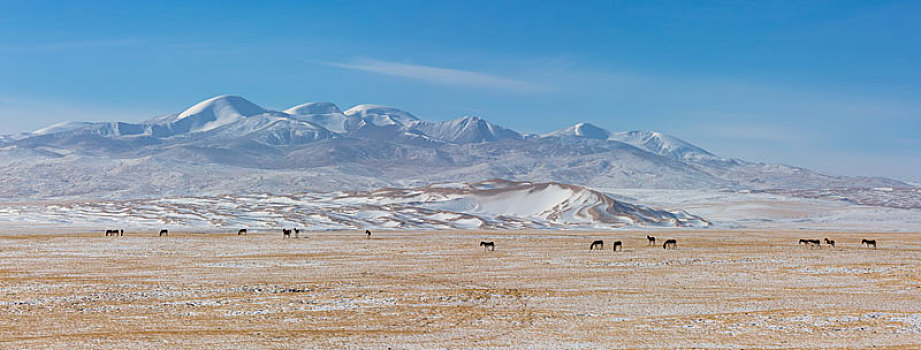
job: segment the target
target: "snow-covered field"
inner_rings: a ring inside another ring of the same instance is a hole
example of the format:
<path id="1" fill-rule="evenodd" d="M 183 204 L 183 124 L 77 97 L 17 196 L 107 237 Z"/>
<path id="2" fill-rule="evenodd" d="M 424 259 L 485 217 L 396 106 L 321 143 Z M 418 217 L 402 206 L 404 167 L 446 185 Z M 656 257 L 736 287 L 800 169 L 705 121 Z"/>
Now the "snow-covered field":
<path id="1" fill-rule="evenodd" d="M 125 237 L 105 237 L 99 232 L 79 232 L 71 228 L 31 230 L 5 228 L 0 243 L 0 348 L 100 349 L 165 348 L 529 348 L 855 348 L 918 349 L 921 342 L 921 232 L 892 233 L 764 230 L 681 230 L 592 232 L 536 231 L 375 231 L 371 240 L 358 231 L 304 233 L 300 239 L 284 239 L 277 233 L 194 233 L 174 231 L 167 238 L 148 231 L 126 233 Z M 799 238 L 836 239 L 838 248 L 813 249 L 795 244 Z M 678 239 L 679 251 L 646 244 L 646 234 Z M 604 239 L 607 251 L 588 251 L 590 241 Z M 877 239 L 877 251 L 857 245 L 861 238 Z M 496 241 L 496 252 L 482 251 L 479 241 Z M 624 251 L 610 251 L 611 241 L 624 241 Z"/>
<path id="2" fill-rule="evenodd" d="M 660 229 L 664 227 L 711 227 L 725 229 L 797 229 L 820 230 L 921 231 L 921 209 L 863 205 L 843 200 L 823 198 L 807 198 L 763 192 L 754 193 L 737 191 L 610 189 L 601 191 L 565 184 L 487 181 L 474 184 L 452 183 L 405 189 L 392 188 L 366 192 L 305 193 L 288 195 L 253 194 L 125 200 L 56 200 L 0 203 L 0 227 L 23 228 L 66 226 L 98 230 L 117 228 L 154 231 L 163 228 L 186 230 L 278 229 L 282 227 L 298 227 L 310 230 L 373 229 L 549 229 L 575 230 L 631 228 Z"/>
<path id="3" fill-rule="evenodd" d="M 832 197 L 807 198 L 775 193 L 737 191 L 687 190 L 605 189 L 605 192 L 612 193 L 616 199 L 641 203 L 666 210 L 681 209 L 710 221 L 715 228 L 838 230 L 852 231 L 856 230 L 883 231 L 921 231 L 921 209 L 886 206 L 862 205 Z M 890 202 L 877 201 L 882 205 Z"/>
<path id="4" fill-rule="evenodd" d="M 664 211 L 613 199 L 609 195 L 583 187 L 556 183 L 513 182 L 494 180 L 470 184 L 453 183 L 406 189 L 387 188 L 368 192 L 342 192 L 281 195 L 257 194 L 232 196 L 184 197 L 115 201 L 87 201 L 14 203 L 0 204 L 0 221 L 8 225 L 51 224 L 86 227 L 204 229 L 260 228 L 297 227 L 315 230 L 370 228 L 439 229 L 521 229 L 528 228 L 551 229 L 608 229 L 628 226 L 643 227 L 707 227 L 707 221 L 681 210 Z"/>

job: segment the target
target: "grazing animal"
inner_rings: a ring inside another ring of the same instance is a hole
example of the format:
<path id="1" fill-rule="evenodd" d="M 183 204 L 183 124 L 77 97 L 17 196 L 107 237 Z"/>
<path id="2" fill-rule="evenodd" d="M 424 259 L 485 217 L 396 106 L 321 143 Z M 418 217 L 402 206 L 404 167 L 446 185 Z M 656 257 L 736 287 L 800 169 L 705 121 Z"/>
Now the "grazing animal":
<path id="1" fill-rule="evenodd" d="M 115 230 L 112 230 L 108 229 L 105 231 L 105 235 L 108 236 L 112 235 L 113 233 L 113 231 L 114 231 L 118 232 Z"/>
<path id="2" fill-rule="evenodd" d="M 824 239 L 824 240 L 826 244 L 832 246 L 830 247 L 835 247 L 835 241 L 827 238 Z"/>
<path id="3" fill-rule="evenodd" d="M 368 239 L 372 238 L 371 237 L 371 232 L 370 230 L 366 230 L 365 233 Z"/>
<path id="4" fill-rule="evenodd" d="M 481 241 L 479 245 L 484 247 L 484 250 L 488 250 L 493 251 L 495 250 L 495 246 L 494 242 L 489 242 Z"/>
<path id="5" fill-rule="evenodd" d="M 656 240 L 655 237 L 647 235 L 648 245 L 654 245 Z"/>
<path id="6" fill-rule="evenodd" d="M 622 246 L 622 242 L 620 241 L 615 241 L 613 244 L 613 251 L 617 251 L 617 248 L 620 247 L 621 247 L 621 251 L 623 250 Z"/>
<path id="7" fill-rule="evenodd" d="M 247 231 L 247 229 L 241 229 L 238 231 L 238 235 L 246 235 Z"/>
<path id="8" fill-rule="evenodd" d="M 282 229 L 283 237 L 284 238 L 290 238 L 292 231 L 293 230 L 286 229 Z"/>
<path id="9" fill-rule="evenodd" d="M 123 236 L 124 231 L 122 230 L 106 230 L 106 236 Z"/>
<path id="10" fill-rule="evenodd" d="M 161 229 L 159 233 L 159 236 L 168 236 L 168 230 L 166 229 Z"/>
<path id="11" fill-rule="evenodd" d="M 293 230 L 295 234 L 295 238 L 299 238 L 299 232 L 298 228 L 295 227 Z"/>
<path id="12" fill-rule="evenodd" d="M 876 250 L 877 246 L 876 241 L 874 240 L 863 239 L 861 243 L 861 245 L 866 244 L 868 249 L 872 244 L 874 250 L 875 248 Z"/>
<path id="13" fill-rule="evenodd" d="M 601 250 L 603 250 L 603 240 L 597 240 L 593 242 L 592 242 L 590 246 L 590 251 L 593 250 L 595 250 L 596 246 Z"/>
<path id="14" fill-rule="evenodd" d="M 800 239 L 798 244 L 805 244 L 811 247 L 820 247 L 821 241 L 816 239 Z"/>
<path id="15" fill-rule="evenodd" d="M 671 248 L 672 249 L 678 249 L 677 245 L 677 241 L 674 239 L 668 239 L 664 242 L 663 247 L 663 249 L 669 249 L 670 246 Z"/>

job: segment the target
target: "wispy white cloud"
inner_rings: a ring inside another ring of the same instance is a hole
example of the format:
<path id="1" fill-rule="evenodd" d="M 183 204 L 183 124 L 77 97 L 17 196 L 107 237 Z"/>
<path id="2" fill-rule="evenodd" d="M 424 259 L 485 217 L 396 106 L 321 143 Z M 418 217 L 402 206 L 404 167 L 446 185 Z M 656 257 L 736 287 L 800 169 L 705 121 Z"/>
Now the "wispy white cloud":
<path id="1" fill-rule="evenodd" d="M 398 63 L 378 60 L 365 59 L 345 62 L 339 62 L 319 61 L 318 63 L 334 67 L 368 72 L 423 81 L 436 84 L 495 89 L 522 92 L 535 92 L 548 91 L 547 87 L 535 83 L 478 72 L 455 69 Z"/>

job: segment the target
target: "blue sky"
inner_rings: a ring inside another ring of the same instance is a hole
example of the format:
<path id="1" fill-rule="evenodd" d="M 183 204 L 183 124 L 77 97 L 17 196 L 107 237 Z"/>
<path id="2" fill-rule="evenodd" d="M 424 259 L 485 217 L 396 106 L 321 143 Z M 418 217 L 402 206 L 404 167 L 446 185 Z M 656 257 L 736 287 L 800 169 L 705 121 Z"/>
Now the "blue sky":
<path id="1" fill-rule="evenodd" d="M 394 3 L 376 1 L 322 2 L 280 1 L 246 2 L 16 1 L 0 1 L 0 134 L 18 133 L 65 120 L 142 120 L 156 115 L 180 111 L 201 100 L 220 94 L 239 94 L 265 107 L 281 109 L 307 101 L 331 101 L 345 108 L 360 103 L 385 104 L 405 109 L 424 119 L 439 121 L 472 114 L 520 131 L 542 133 L 585 121 L 613 130 L 647 129 L 673 134 L 723 156 L 808 167 L 833 174 L 886 176 L 921 182 L 921 34 L 921 1 L 657 2 L 410 1 Z"/>

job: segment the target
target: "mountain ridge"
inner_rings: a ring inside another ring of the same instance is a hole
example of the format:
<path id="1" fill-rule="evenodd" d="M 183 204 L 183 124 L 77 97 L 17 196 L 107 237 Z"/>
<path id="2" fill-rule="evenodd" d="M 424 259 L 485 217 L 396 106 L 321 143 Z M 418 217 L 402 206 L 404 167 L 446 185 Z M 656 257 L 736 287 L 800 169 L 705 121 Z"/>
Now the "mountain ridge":
<path id="1" fill-rule="evenodd" d="M 542 135 L 525 135 L 472 115 L 445 121 L 427 121 L 399 108 L 368 104 L 358 105 L 344 111 L 329 101 L 305 103 L 280 111 L 264 108 L 239 96 L 221 95 L 198 103 L 177 114 L 167 114 L 138 123 L 114 122 L 71 122 L 43 128 L 29 134 L 0 137 L 0 172 L 8 181 L 0 186 L 0 198 L 84 195 L 143 197 L 152 194 L 138 180 L 153 183 L 175 195 L 253 190 L 286 191 L 284 184 L 258 185 L 245 179 L 246 174 L 270 172 L 272 177 L 288 179 L 310 190 L 325 190 L 329 185 L 341 189 L 367 189 L 372 185 L 419 185 L 438 182 L 476 182 L 497 177 L 514 181 L 548 181 L 606 188 L 715 189 L 809 189 L 855 187 L 910 187 L 901 181 L 883 178 L 832 176 L 796 167 L 723 158 L 679 138 L 652 131 L 614 132 L 585 122 Z M 173 164 L 169 170 L 182 174 L 191 184 L 180 190 L 176 184 L 164 183 L 158 176 L 162 164 Z M 83 163 L 109 169 L 110 177 L 98 178 Z M 145 173 L 125 177 L 114 175 L 130 168 L 144 167 Z M 89 182 L 100 180 L 106 187 Z M 237 183 L 250 183 L 248 188 Z"/>

